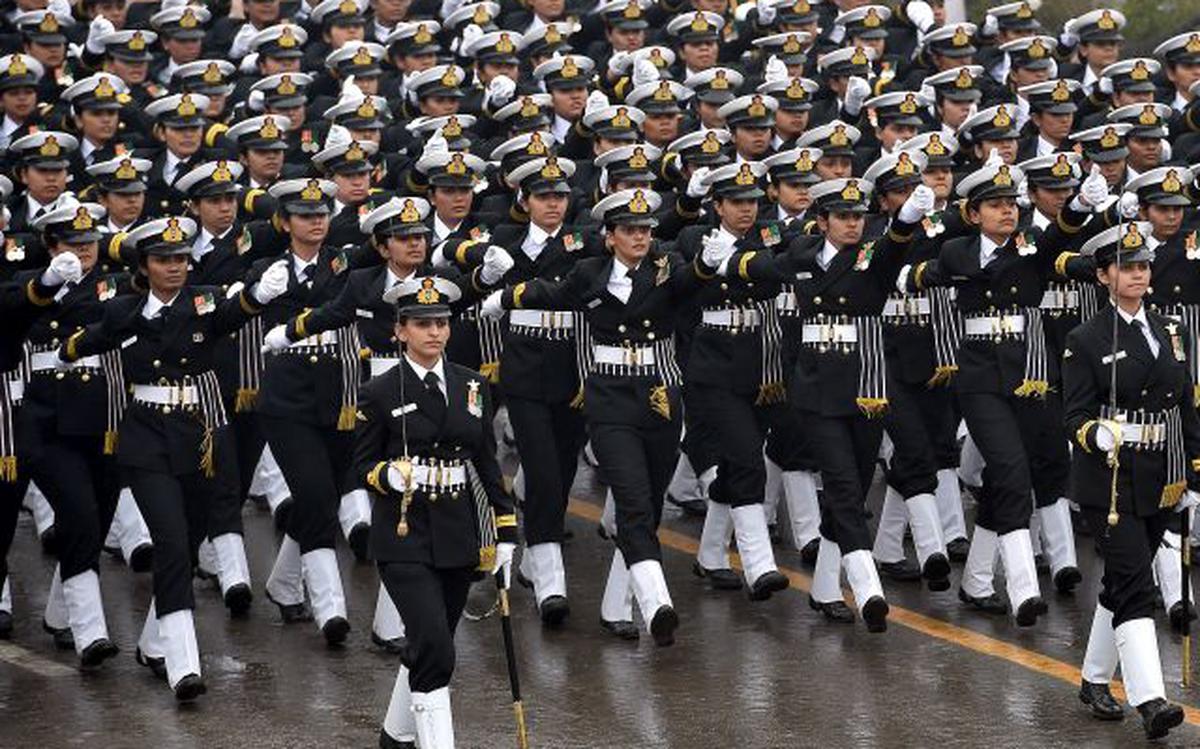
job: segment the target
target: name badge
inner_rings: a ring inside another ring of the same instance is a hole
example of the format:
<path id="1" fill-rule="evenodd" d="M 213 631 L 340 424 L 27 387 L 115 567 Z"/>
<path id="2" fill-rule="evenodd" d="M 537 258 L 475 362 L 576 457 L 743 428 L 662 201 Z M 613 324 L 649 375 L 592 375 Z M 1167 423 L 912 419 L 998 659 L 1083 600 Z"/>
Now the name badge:
<path id="1" fill-rule="evenodd" d="M 1113 362 L 1113 355 L 1109 354 L 1102 357 L 1102 364 L 1109 364 Z M 1116 360 L 1119 361 L 1127 357 L 1126 351 L 1122 350 L 1116 352 Z"/>
<path id="2" fill-rule="evenodd" d="M 408 403 L 391 411 L 391 415 L 394 417 L 402 416 L 417 410 L 417 403 Z"/>
<path id="3" fill-rule="evenodd" d="M 796 280 L 808 280 L 813 278 L 813 273 L 808 271 L 802 271 L 795 274 Z"/>
<path id="4" fill-rule="evenodd" d="M 599 298 L 597 298 L 592 300 L 587 303 L 587 309 L 593 309 L 598 306 L 602 304 L 602 300 Z"/>
<path id="5" fill-rule="evenodd" d="M 135 334 L 135 336 L 130 337 L 121 342 L 120 347 L 123 349 L 127 348 L 137 342 L 138 338 Z"/>
<path id="6" fill-rule="evenodd" d="M 374 316 L 373 311 L 366 309 L 360 308 L 356 310 L 357 317 L 368 319 L 373 319 Z"/>

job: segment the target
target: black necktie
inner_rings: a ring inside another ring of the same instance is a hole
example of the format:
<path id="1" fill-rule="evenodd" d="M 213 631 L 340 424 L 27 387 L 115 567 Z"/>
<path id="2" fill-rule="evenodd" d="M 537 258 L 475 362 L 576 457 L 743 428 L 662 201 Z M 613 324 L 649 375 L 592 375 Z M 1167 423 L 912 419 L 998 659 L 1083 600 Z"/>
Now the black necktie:
<path id="1" fill-rule="evenodd" d="M 431 371 L 426 373 L 423 379 L 428 397 L 432 407 L 431 415 L 436 422 L 440 424 L 444 421 L 447 409 L 445 398 L 439 386 L 440 378 L 435 372 Z"/>
<path id="2" fill-rule="evenodd" d="M 302 280 L 306 288 L 311 289 L 316 268 L 315 264 L 310 264 L 303 269 L 302 274 Z"/>

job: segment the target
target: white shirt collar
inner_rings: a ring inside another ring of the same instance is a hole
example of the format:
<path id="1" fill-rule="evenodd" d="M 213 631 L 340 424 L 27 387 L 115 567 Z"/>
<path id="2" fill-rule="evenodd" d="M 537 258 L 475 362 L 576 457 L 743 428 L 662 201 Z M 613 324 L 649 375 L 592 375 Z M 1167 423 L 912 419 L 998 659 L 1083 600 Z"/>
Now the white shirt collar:
<path id="1" fill-rule="evenodd" d="M 1172 108 L 1177 112 L 1183 113 L 1191 102 L 1181 93 L 1177 91 L 1176 92 L 1171 103 Z"/>
<path id="2" fill-rule="evenodd" d="M 212 251 L 214 237 L 203 226 L 197 238 L 193 244 L 191 253 L 193 260 L 198 261 Z"/>
<path id="3" fill-rule="evenodd" d="M 414 278 L 416 274 L 415 270 L 408 275 L 402 278 L 396 275 L 390 266 L 386 266 L 386 271 L 385 286 L 384 290 L 385 292 L 391 289 L 398 284 L 406 280 Z"/>
<path id="4" fill-rule="evenodd" d="M 1124 322 L 1131 324 L 1135 321 L 1139 321 L 1148 329 L 1149 325 L 1145 310 L 1145 306 L 1143 303 L 1139 308 L 1136 314 L 1131 315 L 1118 305 L 1117 310 Z"/>
<path id="5" fill-rule="evenodd" d="M 311 266 L 315 266 L 320 253 L 313 256 L 311 260 L 304 260 L 294 253 L 292 253 L 292 262 L 295 275 L 298 279 L 302 279 L 305 269 Z"/>
<path id="6" fill-rule="evenodd" d="M 801 214 L 791 214 L 786 209 L 779 205 L 777 205 L 777 214 L 778 220 L 782 222 L 786 225 L 790 225 L 791 222 L 798 219 Z"/>
<path id="7" fill-rule="evenodd" d="M 1037 137 L 1036 150 L 1036 155 L 1039 157 L 1049 155 L 1055 153 L 1059 147 L 1046 140 L 1040 133 Z"/>
<path id="8" fill-rule="evenodd" d="M 39 209 L 49 209 L 49 204 L 43 204 L 39 202 L 27 193 L 27 198 L 28 218 L 31 220 Z"/>
<path id="9" fill-rule="evenodd" d="M 980 263 L 981 267 L 986 266 L 995 256 L 1000 246 L 984 234 L 980 234 Z"/>
<path id="10" fill-rule="evenodd" d="M 445 223 L 441 219 L 435 211 L 433 228 L 434 238 L 439 241 L 444 239 L 454 232 L 463 223 L 460 221 L 457 227 L 451 228 Z"/>
<path id="11" fill-rule="evenodd" d="M 164 176 L 171 175 L 169 183 L 173 184 L 175 180 L 182 176 L 180 166 L 184 160 L 180 158 L 168 149 L 166 155 L 163 172 Z"/>
<path id="12" fill-rule="evenodd" d="M 564 143 L 573 125 L 571 121 L 565 119 L 556 113 L 551 127 L 551 131 L 558 143 Z"/>
<path id="13" fill-rule="evenodd" d="M 3 119 L 3 121 L 0 125 L 0 133 L 7 135 L 12 133 L 19 129 L 22 125 L 14 120 L 6 114 Z"/>
<path id="14" fill-rule="evenodd" d="M 1032 214 L 1032 222 L 1035 227 L 1043 230 L 1050 226 L 1052 222 L 1051 218 L 1047 217 L 1039 210 L 1035 208 Z"/>
<path id="15" fill-rule="evenodd" d="M 405 354 L 405 359 L 416 375 L 418 379 L 424 381 L 425 376 L 430 372 L 434 372 L 437 376 L 439 381 L 439 387 L 444 397 L 447 393 L 446 386 L 446 381 L 444 369 L 444 358 L 440 357 L 433 367 L 428 369 L 418 364 L 407 354 Z"/>
<path id="16" fill-rule="evenodd" d="M 727 244 L 732 245 L 741 239 L 731 232 L 722 224 L 720 224 L 718 230 L 718 238 Z"/>
<path id="17" fill-rule="evenodd" d="M 816 259 L 823 269 L 828 269 L 833 260 L 838 253 L 838 249 L 827 240 L 825 240 L 821 249 Z"/>
<path id="18" fill-rule="evenodd" d="M 153 319 L 160 313 L 163 308 L 171 306 L 179 296 L 178 293 L 167 302 L 162 302 L 155 294 L 151 293 L 147 295 L 147 300 L 142 309 L 142 316 L 146 319 Z"/>
<path id="19" fill-rule="evenodd" d="M 1090 93 L 1094 84 L 1098 81 L 1099 77 L 1089 65 L 1085 64 L 1083 77 L 1081 82 L 1083 87 Z"/>
<path id="20" fill-rule="evenodd" d="M 543 246 L 558 235 L 561 230 L 561 225 L 552 232 L 547 232 L 536 224 L 531 222 L 528 237 L 530 242 Z"/>

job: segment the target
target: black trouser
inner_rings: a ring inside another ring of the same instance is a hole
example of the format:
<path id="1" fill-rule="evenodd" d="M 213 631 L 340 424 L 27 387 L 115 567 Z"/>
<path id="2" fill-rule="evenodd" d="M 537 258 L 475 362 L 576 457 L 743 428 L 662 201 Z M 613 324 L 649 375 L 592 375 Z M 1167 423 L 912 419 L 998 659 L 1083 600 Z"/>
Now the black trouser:
<path id="1" fill-rule="evenodd" d="M 694 382 L 685 392 L 686 406 L 691 416 L 692 441 L 708 445 L 715 450 L 717 477 L 710 489 L 710 498 L 714 501 L 737 507 L 763 503 L 766 475 L 763 457 L 763 445 L 772 417 L 771 410 L 778 410 L 778 406 L 760 406 L 755 404 L 756 394 L 740 394 L 728 389 Z M 698 475 L 711 466 L 693 464 Z"/>
<path id="2" fill-rule="evenodd" d="M 154 546 L 153 580 L 156 612 L 159 618 L 175 611 L 195 608 L 191 581 L 199 544 L 205 536 L 208 519 L 208 505 L 216 489 L 216 482 L 199 471 L 181 475 L 126 466 L 124 475 L 149 530 Z"/>
<path id="3" fill-rule="evenodd" d="M 805 421 L 813 443 L 820 446 L 818 454 L 823 485 L 823 491 L 820 498 L 821 520 L 820 532 L 826 538 L 838 544 L 843 555 L 854 551 L 871 548 L 872 542 L 866 521 L 865 502 L 872 480 L 883 432 L 882 421 L 859 414 L 835 417 L 806 412 Z"/>
<path id="4" fill-rule="evenodd" d="M 14 482 L 0 480 L 0 589 L 4 584 L 8 575 L 7 555 L 10 550 L 24 497 L 29 483 L 28 477 L 24 475 L 23 464 L 18 467 L 18 480 Z"/>
<path id="5" fill-rule="evenodd" d="M 233 429 L 239 486 L 238 499 L 243 499 L 248 496 L 258 462 L 263 452 L 266 441 L 261 428 L 258 415 L 253 412 L 241 412 L 233 415 L 230 421 Z"/>
<path id="6" fill-rule="evenodd" d="M 474 569 L 468 568 L 436 569 L 423 563 L 411 562 L 382 562 L 378 564 L 381 580 L 395 604 L 405 625 L 407 649 L 403 659 L 409 670 L 409 684 L 412 691 L 426 693 L 448 685 L 455 666 L 454 634 L 464 608 Z"/>
<path id="7" fill-rule="evenodd" d="M 773 418 L 766 440 L 765 454 L 785 472 L 796 471 L 817 471 L 819 467 L 816 447 L 811 441 L 810 435 L 802 420 L 801 412 L 788 402 L 777 407 L 777 417 Z"/>
<path id="8" fill-rule="evenodd" d="M 960 393 L 959 400 L 968 429 L 985 462 L 982 490 L 978 497 L 976 524 L 1001 535 L 1024 528 L 1029 528 L 1032 511 L 1031 492 L 1036 491 L 1038 506 L 1049 506 L 1064 496 L 1069 468 L 1069 457 L 1063 432 L 1061 401 L 1056 393 L 1050 392 L 1045 399 L 1008 396 L 992 393 Z"/>
<path id="9" fill-rule="evenodd" d="M 1116 526 L 1108 526 L 1106 510 L 1086 507 L 1084 513 L 1090 528 L 1100 529 L 1096 535 L 1104 561 L 1104 568 L 1098 602 L 1113 613 L 1113 628 L 1133 619 L 1153 617 L 1154 591 L 1153 560 L 1162 541 L 1164 531 L 1177 513 L 1166 511 L 1147 517 L 1139 517 L 1122 513 Z"/>
<path id="10" fill-rule="evenodd" d="M 585 441 L 583 413 L 566 402 L 550 403 L 510 395 L 508 399 L 508 412 L 521 462 L 525 481 L 523 509 L 524 537 L 528 545 L 561 541 L 563 537 L 566 507 L 577 469 L 578 455 Z"/>
<path id="11" fill-rule="evenodd" d="M 905 499 L 936 492 L 938 464 L 935 459 L 933 448 L 933 436 L 929 432 L 919 403 L 910 389 L 890 381 L 889 408 L 883 417 L 883 426 L 893 445 L 893 450 L 887 471 L 887 483 Z"/>
<path id="12" fill-rule="evenodd" d="M 227 425 L 214 432 L 214 457 L 216 473 L 214 483 L 214 495 L 208 505 L 209 517 L 207 527 L 207 534 L 209 539 L 232 533 L 243 535 L 243 524 L 241 512 L 243 494 L 239 476 L 236 437 L 232 426 Z"/>
<path id="13" fill-rule="evenodd" d="M 661 516 L 665 492 L 675 467 L 681 424 L 677 417 L 656 427 L 603 423 L 594 423 L 588 426 L 592 449 L 599 463 L 601 480 L 613 491 L 617 533 L 616 542 L 628 566 L 649 559 L 661 561 L 661 551 L 656 534 Z"/>
<path id="14" fill-rule="evenodd" d="M 338 531 L 337 513 L 352 458 L 353 432 L 336 430 L 333 426 L 322 427 L 289 419 L 260 415 L 262 430 L 289 488 L 294 501 L 289 518 L 287 532 L 299 545 L 302 553 L 324 548 L 334 548 Z"/>
<path id="15" fill-rule="evenodd" d="M 54 436 L 45 439 L 27 463 L 31 479 L 37 484 L 54 510 L 61 578 L 65 581 L 88 570 L 96 570 L 103 541 L 113 518 L 120 489 L 116 464 L 111 456 L 103 455 L 103 436 Z"/>

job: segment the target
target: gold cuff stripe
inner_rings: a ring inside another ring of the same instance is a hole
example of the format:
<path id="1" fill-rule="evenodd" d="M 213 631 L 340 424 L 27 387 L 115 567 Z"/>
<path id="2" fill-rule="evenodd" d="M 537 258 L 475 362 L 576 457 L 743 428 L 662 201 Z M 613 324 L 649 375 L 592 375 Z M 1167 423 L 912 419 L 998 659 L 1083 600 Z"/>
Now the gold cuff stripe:
<path id="1" fill-rule="evenodd" d="M 387 467 L 387 461 L 381 461 L 367 474 L 366 481 L 375 491 L 381 494 L 386 494 L 387 490 L 382 481 L 381 477 L 383 472 Z"/>

